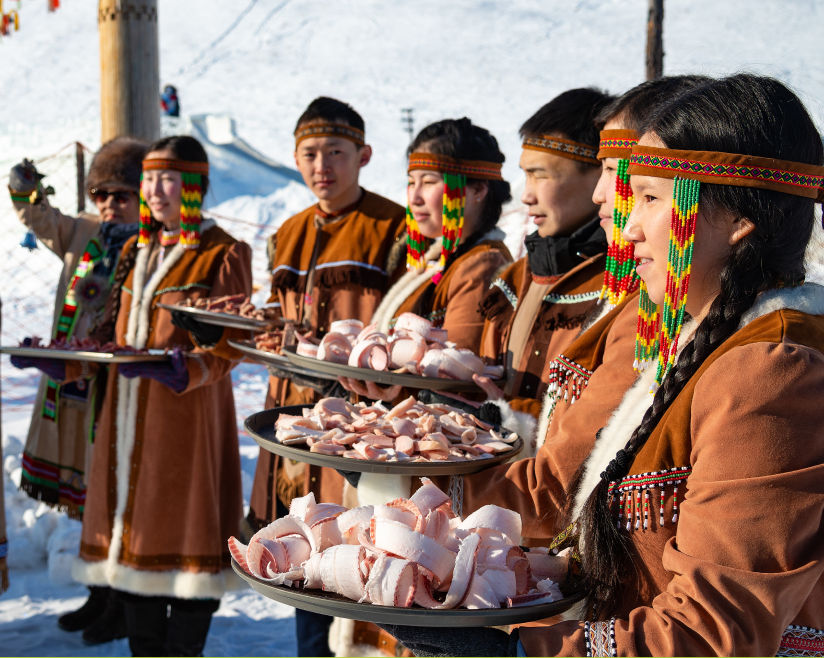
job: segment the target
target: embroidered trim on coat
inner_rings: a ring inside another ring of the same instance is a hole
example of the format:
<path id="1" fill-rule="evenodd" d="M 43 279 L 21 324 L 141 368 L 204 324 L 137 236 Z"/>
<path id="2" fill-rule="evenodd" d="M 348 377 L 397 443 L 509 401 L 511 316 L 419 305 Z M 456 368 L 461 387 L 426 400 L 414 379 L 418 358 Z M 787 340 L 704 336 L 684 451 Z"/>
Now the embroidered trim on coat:
<path id="1" fill-rule="evenodd" d="M 824 630 L 816 629 L 804 626 L 794 625 L 789 625 L 784 633 L 776 656 L 799 656 L 820 657 L 824 656 Z"/>
<path id="2" fill-rule="evenodd" d="M 551 293 L 546 295 L 543 300 L 550 303 L 559 304 L 573 304 L 596 300 L 600 298 L 601 292 L 599 291 L 568 295 Z"/>
<path id="3" fill-rule="evenodd" d="M 352 260 L 345 260 L 319 264 L 315 266 L 315 272 L 333 267 L 350 266 L 360 267 L 377 272 L 383 275 L 388 275 L 382 268 L 370 264 Z M 308 274 L 309 270 L 300 270 L 284 264 L 275 268 L 271 273 L 274 274 L 281 270 L 285 270 L 293 273 L 299 276 L 304 276 Z"/>
<path id="4" fill-rule="evenodd" d="M 614 617 L 608 621 L 592 622 L 585 622 L 584 627 L 584 633 L 586 648 L 586 656 L 599 657 L 613 657 L 617 656 L 617 647 L 615 639 L 615 619 Z"/>
<path id="5" fill-rule="evenodd" d="M 463 486 L 463 475 L 451 475 L 447 491 L 447 495 L 451 499 L 452 505 L 452 510 L 457 516 L 463 518 L 462 509 L 464 495 Z"/>
<path id="6" fill-rule="evenodd" d="M 211 290 L 211 286 L 205 284 L 197 283 L 193 283 L 180 286 L 174 286 L 166 288 L 156 291 L 153 295 L 153 297 L 159 296 L 165 293 L 171 292 L 175 292 L 184 291 L 194 288 L 200 288 L 206 290 Z"/>
<path id="7" fill-rule="evenodd" d="M 502 278 L 497 278 L 490 285 L 490 289 L 494 287 L 499 288 L 515 310 L 517 308 L 518 300 L 517 296 Z"/>
<path id="8" fill-rule="evenodd" d="M 187 356 L 195 360 L 201 371 L 201 378 L 199 382 L 194 388 L 199 388 L 205 384 L 208 379 L 209 375 L 209 369 L 203 360 L 200 355 L 191 353 Z"/>
<path id="9" fill-rule="evenodd" d="M 672 524 L 677 523 L 678 515 L 678 486 L 687 480 L 692 471 L 691 465 L 664 470 L 650 472 L 628 476 L 619 482 L 611 482 L 609 490 L 612 506 L 617 501 L 618 506 L 617 515 L 617 528 L 621 528 L 623 524 L 622 517 L 626 514 L 626 530 L 630 532 L 634 517 L 636 530 L 641 529 L 641 516 L 643 512 L 643 530 L 648 529 L 649 525 L 651 490 L 660 487 L 659 515 L 659 526 L 663 527 L 665 523 L 664 515 L 667 487 L 672 486 L 673 511 Z M 633 490 L 635 494 L 633 507 Z"/>

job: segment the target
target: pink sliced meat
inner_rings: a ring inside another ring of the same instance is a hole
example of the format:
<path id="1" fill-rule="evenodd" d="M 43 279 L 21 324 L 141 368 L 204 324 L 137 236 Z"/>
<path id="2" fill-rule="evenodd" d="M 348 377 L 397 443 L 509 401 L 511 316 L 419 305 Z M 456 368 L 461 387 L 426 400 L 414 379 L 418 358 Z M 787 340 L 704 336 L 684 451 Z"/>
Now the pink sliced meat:
<path id="1" fill-rule="evenodd" d="M 395 442 L 394 438 L 385 435 L 369 434 L 364 434 L 359 436 L 359 440 L 363 441 L 377 448 L 390 448 L 394 447 Z"/>
<path id="2" fill-rule="evenodd" d="M 422 514 L 427 515 L 434 509 L 446 504 L 451 504 L 451 499 L 427 478 L 421 478 L 423 485 L 411 496 L 410 500 L 415 503 L 420 510 Z"/>
<path id="3" fill-rule="evenodd" d="M 370 601 L 376 605 L 399 607 L 410 607 L 415 601 L 418 582 L 418 571 L 417 564 L 408 560 L 390 557 L 383 554 L 378 556 L 371 568 L 369 578 L 366 584 L 366 592 Z"/>
<path id="4" fill-rule="evenodd" d="M 490 609 L 501 608 L 495 591 L 483 575 L 476 574 L 472 581 L 469 591 L 462 605 L 468 609 Z"/>
<path id="5" fill-rule="evenodd" d="M 423 570 L 419 570 L 418 578 L 418 582 L 415 595 L 415 603 L 424 608 L 431 609 L 436 609 L 442 604 L 433 598 L 432 593 L 432 581 L 423 572 Z"/>
<path id="6" fill-rule="evenodd" d="M 385 461 L 388 456 L 386 451 L 372 446 L 368 443 L 364 441 L 359 441 L 351 446 L 367 460 Z"/>
<path id="7" fill-rule="evenodd" d="M 312 358 L 317 358 L 318 350 L 318 345 L 305 338 L 298 333 L 294 333 L 298 341 L 296 349 L 296 354 Z"/>
<path id="8" fill-rule="evenodd" d="M 424 318 L 409 312 L 399 314 L 394 327 L 395 332 L 402 331 L 407 331 L 416 333 L 422 336 L 427 336 L 432 327 L 432 323 Z"/>
<path id="9" fill-rule="evenodd" d="M 352 348 L 349 340 L 346 335 L 335 332 L 330 332 L 325 335 L 320 344 L 317 351 L 317 360 L 326 361 L 340 364 L 344 364 L 348 363 Z"/>
<path id="10" fill-rule="evenodd" d="M 442 545 L 447 539 L 450 531 L 449 518 L 446 513 L 441 510 L 436 509 L 429 512 L 426 518 L 424 534 Z"/>
<path id="11" fill-rule="evenodd" d="M 479 573 L 481 574 L 487 582 L 495 594 L 496 600 L 499 604 L 504 603 L 517 596 L 517 580 L 514 572 L 504 569 L 489 569 Z"/>
<path id="12" fill-rule="evenodd" d="M 344 320 L 334 321 L 331 323 L 329 328 L 330 332 L 334 332 L 349 336 L 357 337 L 364 328 L 363 324 L 360 320 L 354 319 L 350 319 L 348 320 Z"/>
<path id="13" fill-rule="evenodd" d="M 419 334 L 410 333 L 407 337 L 398 339 L 389 344 L 389 350 L 390 364 L 392 368 L 401 368 L 405 366 L 409 368 L 413 373 L 417 373 L 418 365 L 423 358 L 427 350 L 426 341 Z"/>
<path id="14" fill-rule="evenodd" d="M 297 569 L 284 572 L 279 570 L 277 562 L 277 556 L 272 553 L 272 541 L 291 535 L 296 535 L 305 540 L 309 547 L 310 555 L 316 552 L 315 538 L 310 528 L 299 519 L 291 516 L 287 516 L 277 520 L 254 535 L 249 543 L 246 556 L 249 569 L 253 575 L 270 581 L 276 584 L 283 584 L 287 580 L 291 581 L 302 577 L 302 571 Z M 265 544 L 260 540 L 266 540 Z"/>
<path id="15" fill-rule="evenodd" d="M 344 543 L 355 544 L 359 544 L 357 536 L 361 532 L 369 532 L 371 518 L 374 514 L 374 507 L 370 505 L 358 507 L 348 510 L 337 517 L 337 524 L 342 536 Z"/>
<path id="16" fill-rule="evenodd" d="M 550 579 L 555 582 L 561 583 L 565 581 L 568 570 L 568 556 L 552 555 L 530 552 L 525 554 L 533 576 L 538 581 L 546 579 Z"/>
<path id="17" fill-rule="evenodd" d="M 228 541 L 228 545 L 232 556 L 241 568 L 249 574 L 253 575 L 249 568 L 246 559 L 247 547 L 234 537 L 230 537 Z"/>
<path id="18" fill-rule="evenodd" d="M 445 344 L 448 339 L 448 333 L 446 329 L 441 328 L 431 327 L 426 335 L 426 339 L 430 341 L 436 341 Z"/>
<path id="19" fill-rule="evenodd" d="M 445 580 L 454 567 L 456 555 L 433 540 L 420 533 L 410 529 L 403 524 L 387 519 L 376 519 L 373 528 L 374 534 L 371 539 L 376 547 L 393 554 L 413 561 L 433 572 L 440 581 Z"/>
<path id="20" fill-rule="evenodd" d="M 411 409 L 416 405 L 417 401 L 412 395 L 405 400 L 401 402 L 391 409 L 385 416 L 386 420 L 390 421 L 394 418 L 402 417 Z"/>
<path id="21" fill-rule="evenodd" d="M 444 358 L 443 350 L 437 349 L 429 349 L 424 355 L 418 366 L 418 373 L 427 377 L 439 377 Z"/>
<path id="22" fill-rule="evenodd" d="M 309 452 L 331 455 L 342 456 L 346 450 L 345 446 L 332 443 L 319 443 L 315 442 L 310 447 Z"/>
<path id="23" fill-rule="evenodd" d="M 451 609 L 460 605 L 469 591 L 476 572 L 476 559 L 481 538 L 476 534 L 472 534 L 461 543 L 457 555 L 452 573 L 452 579 L 444 602 L 437 609 Z"/>
<path id="24" fill-rule="evenodd" d="M 335 545 L 323 552 L 320 564 L 320 573 L 324 591 L 331 591 L 356 601 L 361 600 L 365 593 L 364 580 L 360 565 L 365 556 L 365 552 L 363 546 L 347 545 Z"/>
<path id="25" fill-rule="evenodd" d="M 415 441 L 410 436 L 400 435 L 395 440 L 394 447 L 396 451 L 410 456 L 413 454 L 415 447 Z"/>
<path id="26" fill-rule="evenodd" d="M 468 530 L 475 528 L 486 528 L 503 533 L 512 544 L 518 545 L 520 541 L 522 528 L 520 515 L 516 512 L 493 505 L 485 505 L 464 519 L 458 528 Z"/>
<path id="27" fill-rule="evenodd" d="M 426 520 L 417 505 L 411 500 L 402 498 L 398 498 L 386 504 L 386 507 L 400 510 L 407 514 L 411 514 L 414 520 L 413 524 L 408 527 L 418 532 L 424 533 L 426 526 Z"/>

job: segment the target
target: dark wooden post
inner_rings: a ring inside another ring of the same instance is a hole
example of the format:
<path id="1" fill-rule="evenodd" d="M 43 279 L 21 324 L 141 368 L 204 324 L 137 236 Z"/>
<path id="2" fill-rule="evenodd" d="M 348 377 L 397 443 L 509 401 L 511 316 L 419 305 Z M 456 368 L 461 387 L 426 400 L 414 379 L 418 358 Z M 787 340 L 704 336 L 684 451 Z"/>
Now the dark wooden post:
<path id="1" fill-rule="evenodd" d="M 648 0 L 649 4 L 648 16 L 647 33 L 646 66 L 646 80 L 652 80 L 663 76 L 663 59 L 664 55 L 663 42 L 663 34 L 664 0 Z"/>
<path id="2" fill-rule="evenodd" d="M 85 210 L 85 198 L 86 194 L 85 189 L 85 163 L 84 150 L 82 144 L 76 141 L 76 159 L 77 181 L 77 212 L 80 213 Z"/>
<path id="3" fill-rule="evenodd" d="M 160 137 L 160 100 L 157 6 L 157 0 L 100 0 L 98 17 L 100 40 L 102 144 L 120 135 L 131 135 L 153 141 Z"/>

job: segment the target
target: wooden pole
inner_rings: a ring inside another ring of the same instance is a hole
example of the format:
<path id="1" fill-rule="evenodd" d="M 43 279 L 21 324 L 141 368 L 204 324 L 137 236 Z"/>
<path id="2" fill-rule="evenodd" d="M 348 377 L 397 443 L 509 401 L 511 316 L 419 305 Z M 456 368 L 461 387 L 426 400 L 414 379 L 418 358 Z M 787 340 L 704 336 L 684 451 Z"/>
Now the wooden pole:
<path id="1" fill-rule="evenodd" d="M 86 195 L 85 186 L 85 163 L 84 150 L 82 144 L 76 141 L 76 160 L 77 182 L 77 210 L 78 214 L 85 210 L 85 199 Z"/>
<path id="2" fill-rule="evenodd" d="M 102 144 L 120 135 L 131 135 L 153 141 L 160 137 L 159 66 L 157 12 L 157 0 L 100 0 L 98 17 L 100 41 Z"/>
<path id="3" fill-rule="evenodd" d="M 663 41 L 664 0 L 648 0 L 647 48 L 646 51 L 646 80 L 652 80 L 663 76 L 663 60 L 664 56 Z"/>

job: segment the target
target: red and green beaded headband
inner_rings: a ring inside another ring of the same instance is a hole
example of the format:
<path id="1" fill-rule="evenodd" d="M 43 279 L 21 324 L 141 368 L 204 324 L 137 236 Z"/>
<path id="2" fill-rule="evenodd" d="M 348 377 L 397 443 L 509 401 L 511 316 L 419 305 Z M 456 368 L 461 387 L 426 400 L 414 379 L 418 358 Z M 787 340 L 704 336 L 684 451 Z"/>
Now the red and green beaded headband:
<path id="1" fill-rule="evenodd" d="M 409 155 L 408 171 L 419 170 L 429 170 L 452 174 L 463 175 L 470 179 L 497 180 L 504 180 L 501 173 L 502 163 L 486 161 L 458 160 L 445 156 L 428 153 L 416 152 Z"/>
<path id="2" fill-rule="evenodd" d="M 187 173 L 205 175 L 209 175 L 209 164 L 206 162 L 199 162 L 174 159 L 147 159 L 142 161 L 142 171 L 157 170 L 169 170 Z"/>
<path id="3" fill-rule="evenodd" d="M 632 175 L 644 175 L 662 178 L 682 178 L 707 183 L 765 189 L 824 201 L 824 167 L 769 158 L 716 152 L 676 150 L 636 145 L 632 151 L 628 173 Z"/>
<path id="4" fill-rule="evenodd" d="M 600 131 L 600 136 L 599 149 L 596 157 L 600 160 L 608 158 L 628 159 L 632 152 L 632 148 L 637 144 L 639 137 L 636 131 L 628 129 L 611 129 Z"/>
<path id="5" fill-rule="evenodd" d="M 304 139 L 315 137 L 341 137 L 349 140 L 360 146 L 365 146 L 365 133 L 361 130 L 345 124 L 331 123 L 315 123 L 299 127 L 295 132 L 296 147 Z"/>
<path id="6" fill-rule="evenodd" d="M 570 140 L 560 137 L 545 135 L 538 137 L 528 137 L 523 140 L 522 149 L 543 151 L 571 159 L 599 166 L 600 162 L 596 156 L 596 149 L 590 145 Z"/>

